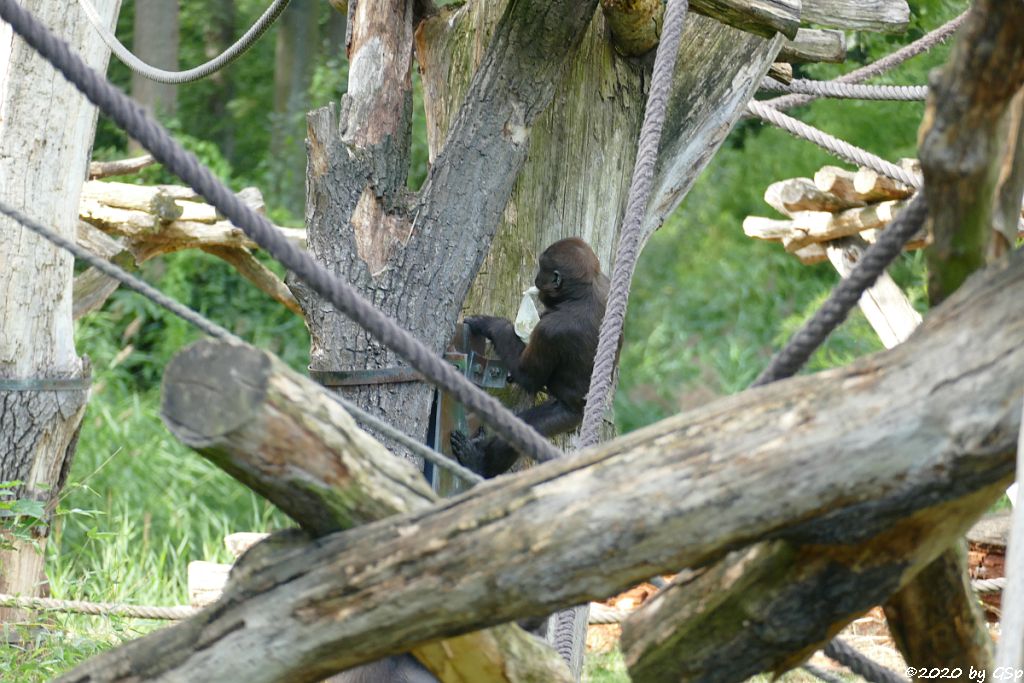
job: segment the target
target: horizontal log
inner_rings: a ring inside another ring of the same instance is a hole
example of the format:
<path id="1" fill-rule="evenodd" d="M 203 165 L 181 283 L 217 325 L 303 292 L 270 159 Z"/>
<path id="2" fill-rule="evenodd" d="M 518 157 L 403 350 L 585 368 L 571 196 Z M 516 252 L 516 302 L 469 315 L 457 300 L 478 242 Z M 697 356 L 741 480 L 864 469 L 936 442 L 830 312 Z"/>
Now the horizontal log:
<path id="1" fill-rule="evenodd" d="M 909 198 L 914 192 L 912 188 L 866 167 L 861 167 L 853 176 L 853 188 L 856 195 L 868 203 L 889 200 Z"/>
<path id="2" fill-rule="evenodd" d="M 778 56 L 779 61 L 795 63 L 821 62 L 826 63 L 840 63 L 846 60 L 846 48 L 845 33 L 837 30 L 800 28 L 794 38 L 785 40 Z"/>
<path id="3" fill-rule="evenodd" d="M 779 220 L 753 216 L 747 217 L 743 223 L 744 232 L 749 236 L 758 239 L 783 242 L 787 251 L 793 253 L 813 243 L 822 243 L 857 234 L 866 230 L 881 228 L 888 224 L 905 206 L 905 202 L 888 201 L 834 213 L 819 211 L 794 211 L 790 220 Z"/>
<path id="4" fill-rule="evenodd" d="M 802 0 L 691 0 L 690 5 L 691 10 L 745 31 L 770 38 L 779 33 L 788 38 L 795 38 L 801 21 Z"/>
<path id="5" fill-rule="evenodd" d="M 781 83 L 787 84 L 792 82 L 793 78 L 793 70 L 792 65 L 784 62 L 777 62 L 770 65 L 767 76 Z"/>
<path id="6" fill-rule="evenodd" d="M 156 163 L 155 158 L 149 153 L 138 157 L 111 161 L 91 161 L 89 165 L 88 178 L 94 180 L 113 176 L 134 174 L 147 167 Z"/>
<path id="7" fill-rule="evenodd" d="M 906 0 L 803 0 L 802 21 L 830 28 L 877 31 L 891 33 L 904 32 L 909 23 L 910 11 Z"/>
<path id="8" fill-rule="evenodd" d="M 83 184 L 80 202 L 94 202 L 111 207 L 144 212 L 152 215 L 160 221 L 172 221 L 182 216 L 182 208 L 173 198 L 159 186 L 147 186 L 116 182 L 88 181 Z"/>
<path id="9" fill-rule="evenodd" d="M 820 190 L 810 178 L 794 178 L 772 183 L 766 190 L 764 196 L 765 202 L 784 215 L 791 216 L 796 212 L 808 211 L 827 212 L 835 212 L 854 207 L 864 205 L 863 201 L 853 201 L 841 198 L 830 192 Z"/>
<path id="10" fill-rule="evenodd" d="M 165 370 L 161 415 L 169 430 L 184 443 L 275 504 L 309 532 L 317 536 L 399 513 L 424 509 L 438 499 L 421 475 L 407 460 L 395 457 L 359 426 L 317 383 L 295 372 L 271 354 L 253 348 L 205 340 L 188 347 L 173 358 Z M 507 624 L 450 641 L 421 644 L 412 652 L 445 681 L 510 681 L 502 671 L 513 670 L 531 680 L 569 681 L 569 671 L 558 654 L 515 625 Z M 254 563 L 266 555 L 256 551 Z"/>
<path id="11" fill-rule="evenodd" d="M 305 681 L 424 642 L 605 597 L 657 573 L 700 566 L 767 537 L 800 545 L 844 546 L 866 542 L 904 520 L 1004 484 L 1013 471 L 1024 380 L 1024 310 L 1024 255 L 1015 253 L 1003 264 L 970 281 L 929 317 L 906 343 L 843 368 L 779 382 L 722 399 L 577 454 L 487 482 L 432 508 L 373 523 L 278 551 L 252 571 L 235 571 L 224 599 L 199 616 L 106 653 L 68 673 L 63 680 L 95 683 L 137 675 L 141 681 L 163 676 L 186 680 L 231 677 L 253 683 L 283 679 Z M 226 654 L 271 647 L 277 656 L 248 663 Z M 947 511 L 946 524 L 969 516 L 970 504 Z M 775 641 L 779 651 L 795 652 L 799 643 Z M 964 344 L 965 331 L 984 344 Z M 790 609 L 814 609 L 816 605 L 796 603 Z"/>
<path id="12" fill-rule="evenodd" d="M 814 182 L 819 190 L 831 194 L 855 205 L 861 202 L 853 185 L 855 173 L 837 166 L 824 166 L 815 173 Z"/>

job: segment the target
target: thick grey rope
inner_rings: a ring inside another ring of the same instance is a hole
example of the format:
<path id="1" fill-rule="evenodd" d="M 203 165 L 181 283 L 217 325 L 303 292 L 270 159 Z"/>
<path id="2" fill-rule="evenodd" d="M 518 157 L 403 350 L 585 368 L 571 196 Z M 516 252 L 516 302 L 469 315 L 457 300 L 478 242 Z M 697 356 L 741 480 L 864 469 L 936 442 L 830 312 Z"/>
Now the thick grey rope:
<path id="1" fill-rule="evenodd" d="M 70 253 L 79 259 L 140 294 L 216 339 L 238 344 L 245 343 L 238 336 L 164 294 L 147 283 L 62 236 L 0 200 L 0 211 L 36 234 Z M 471 484 L 481 483 L 483 478 L 442 453 L 438 453 L 352 403 L 334 392 L 327 392 L 329 396 L 351 414 L 360 422 L 402 444 L 424 459 L 450 471 Z"/>
<path id="2" fill-rule="evenodd" d="M 810 141 L 837 156 L 857 165 L 864 166 L 915 189 L 920 189 L 922 182 L 916 175 L 863 149 L 828 134 L 768 106 L 763 102 L 751 100 L 747 106 L 748 112 L 784 130 L 797 137 Z"/>
<path id="3" fill-rule="evenodd" d="M 874 662 L 857 651 L 847 643 L 836 637 L 822 649 L 825 655 L 849 668 L 853 672 L 874 683 L 907 683 L 907 679 L 897 674 L 889 669 Z"/>
<path id="4" fill-rule="evenodd" d="M 673 74 L 688 7 L 688 0 L 669 0 L 666 8 L 662 34 L 656 55 L 632 179 L 613 269 L 606 310 L 601 327 L 578 446 L 584 448 L 598 443 L 603 413 L 611 396 L 618 345 L 622 332 L 632 278 L 644 239 L 642 225 L 650 195 L 664 120 L 671 88 Z"/>
<path id="5" fill-rule="evenodd" d="M 34 48 L 118 125 L 150 151 L 166 168 L 180 177 L 226 217 L 317 293 L 420 371 L 428 381 L 447 390 L 505 439 L 529 456 L 541 462 L 561 457 L 561 451 L 518 418 L 498 401 L 474 385 L 430 349 L 363 298 L 352 286 L 335 276 L 280 235 L 264 216 L 259 215 L 238 198 L 191 154 L 185 150 L 141 108 L 89 67 L 62 41 L 13 0 L 0 0 L 0 18 L 11 24 L 15 32 Z"/>
<path id="6" fill-rule="evenodd" d="M 200 611 L 190 606 L 174 606 L 168 607 L 135 605 L 119 603 L 94 602 L 33 597 L 0 594 L 0 606 L 49 611 L 61 611 L 97 615 L 114 615 L 137 618 L 165 620 L 185 620 Z"/>
<path id="7" fill-rule="evenodd" d="M 119 59 L 134 72 L 154 81 L 171 84 L 179 84 L 196 81 L 206 77 L 225 67 L 250 49 L 255 42 L 267 31 L 288 5 L 290 0 L 275 0 L 242 37 L 216 57 L 196 67 L 182 71 L 168 71 L 154 67 L 142 61 L 123 45 L 105 24 L 89 0 L 79 0 L 79 4 L 87 18 L 104 42 Z"/>
<path id="8" fill-rule="evenodd" d="M 826 683 L 844 683 L 843 679 L 824 670 L 816 666 L 809 664 L 804 664 L 801 668 L 812 675 Z"/>
<path id="9" fill-rule="evenodd" d="M 927 86 L 866 85 L 829 81 L 822 81 L 806 79 L 795 79 L 789 83 L 782 83 L 768 77 L 761 83 L 760 88 L 766 90 L 797 94 L 809 94 L 821 97 L 848 99 L 901 101 L 925 101 L 928 91 Z"/>
<path id="10" fill-rule="evenodd" d="M 884 73 L 912 58 L 947 40 L 956 32 L 966 19 L 967 11 L 957 17 L 910 44 L 872 63 L 836 78 L 833 82 L 846 83 L 859 83 Z M 806 104 L 818 98 L 814 95 L 793 94 L 763 101 L 766 105 L 776 109 L 782 110 Z"/>

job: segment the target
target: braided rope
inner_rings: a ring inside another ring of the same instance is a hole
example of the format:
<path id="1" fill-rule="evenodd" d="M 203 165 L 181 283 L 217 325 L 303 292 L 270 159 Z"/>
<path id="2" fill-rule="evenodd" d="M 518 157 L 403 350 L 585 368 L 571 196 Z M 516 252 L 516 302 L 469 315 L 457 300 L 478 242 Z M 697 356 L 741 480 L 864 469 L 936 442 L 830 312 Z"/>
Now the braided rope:
<path id="1" fill-rule="evenodd" d="M 118 603 L 80 601 L 76 600 L 63 600 L 48 598 L 18 596 L 7 594 L 0 594 L 0 606 L 48 611 L 61 611 L 103 616 L 112 615 L 136 618 L 167 620 L 185 620 L 200 611 L 190 606 L 146 606 Z"/>
<path id="2" fill-rule="evenodd" d="M 865 85 L 833 81 L 821 81 L 806 79 L 795 79 L 789 83 L 783 83 L 767 78 L 760 85 L 760 89 L 795 94 L 808 94 L 821 97 L 852 99 L 901 101 L 922 101 L 926 99 L 928 90 L 927 86 Z"/>
<path id="3" fill-rule="evenodd" d="M 747 106 L 748 112 L 784 130 L 797 137 L 810 141 L 837 156 L 857 165 L 864 166 L 913 188 L 920 189 L 923 183 L 918 177 L 897 165 L 887 161 L 865 150 L 826 133 L 768 106 L 762 102 L 751 100 Z"/>
<path id="4" fill-rule="evenodd" d="M 239 344 L 244 343 L 242 339 L 196 312 L 164 294 L 144 281 L 60 235 L 0 200 L 0 213 L 5 214 L 36 234 L 70 253 L 78 259 L 140 294 L 216 339 Z M 328 396 L 338 403 L 358 421 L 400 443 L 419 456 L 432 463 L 446 469 L 471 484 L 482 483 L 483 478 L 460 464 L 452 458 L 436 451 L 413 439 L 393 426 L 367 412 L 335 392 L 327 392 Z"/>
<path id="5" fill-rule="evenodd" d="M 652 187 L 658 148 L 671 88 L 672 77 L 688 7 L 688 0 L 669 0 L 665 13 L 663 31 L 655 60 L 652 77 L 624 219 L 617 248 L 605 314 L 602 322 L 578 445 L 582 448 L 598 443 L 603 412 L 611 395 L 619 341 L 622 333 L 632 278 L 644 239 L 642 224 Z"/>
<path id="6" fill-rule="evenodd" d="M 855 650 L 852 646 L 838 638 L 835 638 L 823 648 L 824 655 L 842 664 L 855 673 L 874 683 L 908 683 L 906 679 L 887 668 L 876 663 Z"/>
<path id="7" fill-rule="evenodd" d="M 844 683 L 843 679 L 814 665 L 808 664 L 804 664 L 801 668 L 812 675 L 826 683 Z"/>
<path id="8" fill-rule="evenodd" d="M 929 50 L 950 38 L 960 27 L 966 19 L 967 11 L 957 17 L 910 44 L 872 63 L 836 78 L 833 82 L 846 83 L 859 83 L 884 73 L 898 66 L 908 60 Z M 814 95 L 792 94 L 764 101 L 764 104 L 778 110 L 782 110 L 806 104 L 818 98 Z"/>
<path id="9" fill-rule="evenodd" d="M 287 241 L 265 217 L 255 212 L 237 197 L 190 153 L 183 149 L 159 123 L 75 55 L 68 46 L 13 0 L 0 0 L 0 18 L 10 23 L 15 32 L 36 50 L 118 125 L 150 151 L 166 168 L 180 177 L 228 219 L 317 293 L 420 371 L 428 381 L 447 390 L 505 439 L 539 462 L 561 457 L 561 451 L 518 418 L 498 401 L 480 389 L 359 294 L 351 285 L 335 276 L 310 256 Z"/>
<path id="10" fill-rule="evenodd" d="M 975 579 L 971 581 L 971 587 L 977 592 L 981 594 L 1002 592 L 1006 588 L 1007 579 L 1003 577 L 991 579 Z"/>
<path id="11" fill-rule="evenodd" d="M 116 36 L 106 25 L 88 0 L 79 0 L 79 4 L 90 23 L 97 32 L 103 41 L 120 60 L 133 71 L 153 81 L 170 84 L 181 84 L 196 81 L 206 77 L 225 67 L 250 49 L 272 25 L 288 5 L 290 0 L 275 0 L 242 37 L 214 58 L 196 67 L 182 71 L 168 71 L 154 67 L 141 60 L 122 44 Z"/>

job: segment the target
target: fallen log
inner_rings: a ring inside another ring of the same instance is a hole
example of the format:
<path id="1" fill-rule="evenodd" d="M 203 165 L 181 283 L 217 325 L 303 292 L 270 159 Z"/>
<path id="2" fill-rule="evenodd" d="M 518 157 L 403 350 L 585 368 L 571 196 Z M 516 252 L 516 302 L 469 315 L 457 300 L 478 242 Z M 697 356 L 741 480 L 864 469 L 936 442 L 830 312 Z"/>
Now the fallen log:
<path id="1" fill-rule="evenodd" d="M 190 447 L 275 504 L 315 537 L 391 515 L 425 508 L 438 499 L 419 472 L 406 460 L 395 457 L 358 425 L 317 383 L 296 373 L 271 354 L 249 347 L 202 340 L 175 356 L 166 369 L 163 388 L 162 417 L 173 434 Z M 512 623 L 456 639 L 422 644 L 412 652 L 443 681 L 500 681 L 533 680 L 570 681 L 567 667 L 556 652 Z M 207 592 L 213 588 L 209 581 L 202 581 Z"/>
<path id="2" fill-rule="evenodd" d="M 853 568 L 860 556 L 844 556 L 841 549 L 883 537 L 904 520 L 930 520 L 944 508 L 939 528 L 921 525 L 915 543 L 926 545 L 973 519 L 980 503 L 997 494 L 1013 472 L 1024 372 L 1024 317 L 1018 304 L 1024 293 L 1024 255 L 1013 254 L 1008 262 L 971 281 L 932 314 L 905 344 L 839 369 L 779 382 L 718 401 L 561 460 L 487 482 L 432 507 L 317 539 L 265 548 L 270 557 L 235 573 L 222 600 L 196 617 L 96 657 L 63 677 L 66 682 L 234 677 L 252 683 L 281 680 L 307 681 L 426 642 L 608 596 L 659 572 L 704 565 L 733 550 L 771 538 L 806 547 L 820 546 Z M 877 580 L 896 589 L 907 576 L 907 566 L 896 561 L 878 569 Z M 878 601 L 878 595 L 851 592 L 844 604 L 850 619 Z M 793 654 L 794 642 L 774 642 L 774 656 Z M 815 619 L 814 603 L 794 603 L 794 611 Z M 829 624 L 844 620 L 829 613 Z"/>

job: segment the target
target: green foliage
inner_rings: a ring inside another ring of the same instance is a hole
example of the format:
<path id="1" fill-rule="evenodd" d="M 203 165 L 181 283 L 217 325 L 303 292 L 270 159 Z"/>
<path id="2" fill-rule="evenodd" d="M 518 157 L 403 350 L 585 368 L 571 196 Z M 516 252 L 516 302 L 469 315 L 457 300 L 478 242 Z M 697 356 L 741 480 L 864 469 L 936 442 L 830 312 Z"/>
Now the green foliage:
<path id="1" fill-rule="evenodd" d="M 615 405 L 619 430 L 628 431 L 748 386 L 771 357 L 817 308 L 838 279 L 830 265 L 802 266 L 778 245 L 751 240 L 742 233 L 742 219 L 748 215 L 774 215 L 762 198 L 765 187 L 780 179 L 811 175 L 824 164 L 844 165 L 816 147 L 756 121 L 741 122 L 683 202 L 644 250 L 632 289 L 621 361 L 621 388 Z M 916 131 L 924 110 L 921 103 L 824 100 L 795 111 L 801 119 L 890 160 L 916 155 Z M 850 34 L 854 61 L 870 62 L 945 22 L 963 10 L 965 3 L 939 0 L 912 3 L 915 14 L 910 35 Z M 881 347 L 860 312 L 856 311 L 814 356 L 807 368 L 808 372 L 836 366 Z M 943 46 L 911 61 L 878 82 L 924 84 L 929 70 L 946 59 L 949 47 Z M 902 256 L 893 276 L 909 291 L 914 304 L 923 309 L 923 259 L 919 254 Z M 829 78 L 852 69 L 850 65 L 810 65 L 802 69 L 808 77 Z"/>

